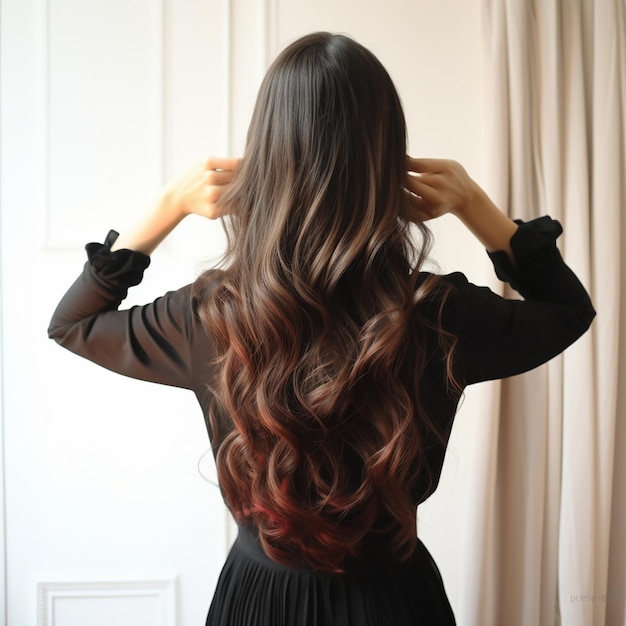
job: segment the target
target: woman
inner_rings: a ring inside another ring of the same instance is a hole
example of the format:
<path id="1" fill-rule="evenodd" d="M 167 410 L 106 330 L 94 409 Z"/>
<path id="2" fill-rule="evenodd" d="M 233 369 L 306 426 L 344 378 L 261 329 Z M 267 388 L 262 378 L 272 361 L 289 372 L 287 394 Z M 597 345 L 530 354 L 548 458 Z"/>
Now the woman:
<path id="1" fill-rule="evenodd" d="M 595 313 L 586 291 L 561 258 L 555 243 L 562 227 L 548 217 L 524 223 L 507 218 L 456 162 L 406 158 L 406 127 L 400 101 L 387 72 L 370 52 L 347 37 L 318 32 L 294 42 L 275 60 L 260 89 L 243 159 L 212 159 L 197 165 L 166 187 L 155 209 L 135 233 L 87 246 L 88 264 L 55 311 L 48 334 L 65 347 L 123 375 L 193 389 L 203 410 L 215 455 L 222 494 L 241 530 L 223 569 L 207 620 L 207 625 L 372 625 L 455 624 L 437 566 L 416 536 L 416 507 L 436 489 L 457 404 L 465 385 L 521 373 L 556 356 L 587 330 Z M 140 282 L 151 252 L 182 219 L 191 213 L 225 219 L 229 240 L 223 268 L 204 273 L 196 282 L 141 308 L 117 310 L 129 287 Z M 519 291 L 526 300 L 507 300 L 468 282 L 462 273 L 439 276 L 421 270 L 431 239 L 424 221 L 448 213 L 456 215 L 487 248 L 499 277 Z M 420 243 L 411 239 L 410 223 L 418 225 Z"/>

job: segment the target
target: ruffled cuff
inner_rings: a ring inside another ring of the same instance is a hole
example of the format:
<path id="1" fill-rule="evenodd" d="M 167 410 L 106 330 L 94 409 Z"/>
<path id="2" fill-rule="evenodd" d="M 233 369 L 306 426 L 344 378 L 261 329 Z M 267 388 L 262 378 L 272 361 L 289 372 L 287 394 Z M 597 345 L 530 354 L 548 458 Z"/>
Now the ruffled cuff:
<path id="1" fill-rule="evenodd" d="M 498 278 L 503 281 L 510 283 L 512 287 L 521 293 L 525 287 L 537 279 L 555 258 L 560 258 L 560 254 L 556 245 L 556 241 L 563 231 L 561 224 L 547 215 L 527 222 L 520 220 L 515 220 L 519 227 L 510 240 L 510 244 L 516 263 L 515 267 L 505 251 L 488 252 Z"/>
<path id="2" fill-rule="evenodd" d="M 129 287 L 139 284 L 143 278 L 143 273 L 150 263 L 150 257 L 142 252 L 125 249 L 120 249 L 112 252 L 111 247 L 120 234 L 114 230 L 110 230 L 105 239 L 104 243 L 90 243 L 85 246 L 90 267 L 94 276 L 101 284 L 114 285 L 122 287 Z"/>

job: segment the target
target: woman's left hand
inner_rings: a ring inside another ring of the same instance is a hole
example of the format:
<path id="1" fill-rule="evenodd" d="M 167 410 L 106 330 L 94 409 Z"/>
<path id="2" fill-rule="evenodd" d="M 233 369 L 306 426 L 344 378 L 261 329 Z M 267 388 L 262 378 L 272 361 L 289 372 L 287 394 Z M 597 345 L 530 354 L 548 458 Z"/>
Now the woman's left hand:
<path id="1" fill-rule="evenodd" d="M 111 249 L 129 248 L 150 255 L 169 233 L 188 215 L 195 214 L 212 219 L 216 219 L 224 214 L 224 207 L 219 201 L 233 178 L 240 162 L 238 158 L 210 158 L 197 162 L 186 170 L 163 189 L 152 209 L 139 223 L 134 229 L 122 234 L 115 242 Z"/>
<path id="2" fill-rule="evenodd" d="M 168 184 L 163 191 L 163 196 L 173 211 L 182 217 L 193 214 L 199 215 L 211 219 L 216 219 L 224 215 L 224 208 L 220 206 L 219 201 L 235 174 L 240 162 L 239 158 L 212 157 L 197 162 Z"/>

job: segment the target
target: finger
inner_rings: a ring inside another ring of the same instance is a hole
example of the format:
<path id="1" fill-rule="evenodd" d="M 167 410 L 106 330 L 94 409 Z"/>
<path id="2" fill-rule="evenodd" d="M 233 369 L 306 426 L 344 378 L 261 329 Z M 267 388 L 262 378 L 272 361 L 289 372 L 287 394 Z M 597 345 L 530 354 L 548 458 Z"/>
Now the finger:
<path id="1" fill-rule="evenodd" d="M 207 186 L 197 198 L 191 210 L 192 213 L 212 219 L 215 219 L 224 214 L 225 208 L 219 202 L 224 192 L 225 186 Z"/>
<path id="2" fill-rule="evenodd" d="M 425 195 L 418 194 L 415 190 L 404 187 L 404 191 L 410 195 L 415 202 L 416 206 L 422 207 L 424 208 L 429 207 L 436 206 L 439 198 L 434 193 L 427 189 L 425 190 L 421 189 L 420 192 Z"/>
<path id="3" fill-rule="evenodd" d="M 209 170 L 204 172 L 204 177 L 206 184 L 211 185 L 225 185 L 232 181 L 234 174 L 232 170 Z"/>
<path id="4" fill-rule="evenodd" d="M 236 171 L 238 168 L 241 160 L 240 158 L 218 157 L 211 157 L 206 160 L 205 165 L 206 169 L 209 170 Z"/>
<path id="5" fill-rule="evenodd" d="M 405 179 L 411 184 L 420 184 L 429 186 L 434 188 L 438 188 L 441 186 L 441 182 L 444 175 L 439 173 L 423 172 L 414 172 L 410 171 L 406 173 Z"/>
<path id="6" fill-rule="evenodd" d="M 414 194 L 422 198 L 428 203 L 435 204 L 440 200 L 440 195 L 436 184 L 436 177 L 424 175 L 416 176 L 408 174 L 405 178 L 405 185 L 408 190 Z"/>
<path id="7" fill-rule="evenodd" d="M 424 222 L 433 218 L 433 214 L 427 210 L 425 201 L 416 195 L 405 189 L 403 190 L 407 197 L 408 211 L 410 215 L 401 215 L 403 218 L 413 222 L 420 221 Z"/>
<path id="8" fill-rule="evenodd" d="M 408 171 L 419 173 L 423 173 L 440 174 L 449 171 L 451 161 L 448 159 L 420 158 L 414 158 L 407 155 L 406 160 L 406 166 Z"/>
<path id="9" fill-rule="evenodd" d="M 216 205 L 223 194 L 223 186 L 209 186 L 206 190 L 206 199 L 209 205 Z"/>

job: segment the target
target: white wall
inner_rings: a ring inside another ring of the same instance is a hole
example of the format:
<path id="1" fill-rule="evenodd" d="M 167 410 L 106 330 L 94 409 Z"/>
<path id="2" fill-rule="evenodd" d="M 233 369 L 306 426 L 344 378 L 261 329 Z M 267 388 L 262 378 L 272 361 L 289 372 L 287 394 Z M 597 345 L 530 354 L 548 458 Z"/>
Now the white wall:
<path id="1" fill-rule="evenodd" d="M 4 429 L 5 438 L 8 601 L 9 626 L 51 623 L 36 605 L 38 584 L 40 603 L 52 602 L 61 589 L 73 595 L 75 604 L 57 604 L 59 625 L 70 624 L 67 606 L 82 607 L 85 595 L 135 589 L 140 582 L 151 582 L 167 624 L 195 625 L 203 618 L 226 550 L 227 526 L 217 490 L 200 480 L 194 465 L 207 446 L 201 416 L 190 394 L 117 378 L 57 349 L 44 336 L 53 305 L 84 262 L 83 242 L 102 238 L 109 227 L 125 228 L 165 181 L 191 160 L 209 153 L 240 152 L 257 85 L 268 58 L 297 36 L 315 30 L 345 31 L 372 49 L 389 69 L 406 107 L 412 155 L 456 158 L 483 181 L 485 114 L 479 0 L 390 0 L 383 4 L 369 0 L 170 0 L 137 2 L 90 0 L 1 0 L 2 26 L 1 178 Z M 479 419 L 480 391 L 471 390 L 457 421 L 440 489 L 419 512 L 419 533 L 439 563 L 454 605 L 462 585 L 457 561 L 464 512 L 463 485 L 471 460 L 473 420 Z M 218 225 L 190 220 L 156 253 L 146 283 L 132 295 L 131 302 L 145 301 L 194 277 L 205 259 L 218 255 L 223 243 Z M 461 268 L 479 283 L 491 275 L 482 248 L 450 218 L 433 225 L 437 238 L 434 254 L 444 272 Z M 168 614 L 168 601 L 179 608 Z"/>
<path id="2" fill-rule="evenodd" d="M 158 623 L 167 626 L 203 623 L 227 547 L 226 515 L 219 492 L 199 475 L 196 464 L 209 445 L 200 410 L 191 393 L 119 378 L 60 349 L 47 339 L 46 329 L 55 304 L 83 266 L 85 242 L 103 239 L 109 227 L 124 230 L 148 205 L 166 180 L 195 158 L 228 150 L 231 31 L 229 3 L 198 0 L 107 0 L 2 0 L 1 142 L 3 354 L 3 408 L 6 481 L 6 555 L 8 622 L 11 626 L 96 624 L 84 615 L 107 616 L 117 626 Z M 190 222 L 156 254 L 144 284 L 134 292 L 129 302 L 145 301 L 193 279 L 201 262 L 222 249 L 219 224 Z"/>

